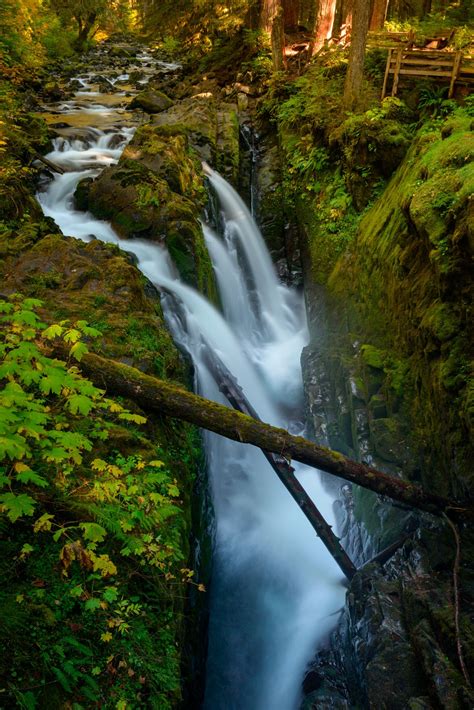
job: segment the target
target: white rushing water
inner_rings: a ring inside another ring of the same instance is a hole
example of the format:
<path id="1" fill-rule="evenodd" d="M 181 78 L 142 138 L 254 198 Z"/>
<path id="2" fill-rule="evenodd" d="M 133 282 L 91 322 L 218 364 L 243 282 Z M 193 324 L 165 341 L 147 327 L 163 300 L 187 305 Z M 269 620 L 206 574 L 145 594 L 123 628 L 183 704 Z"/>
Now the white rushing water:
<path id="1" fill-rule="evenodd" d="M 293 499 L 289 496 L 259 450 L 207 433 L 205 437 L 216 522 L 216 539 L 210 600 L 209 650 L 205 710 L 293 710 L 298 707 L 304 671 L 317 646 L 336 623 L 331 615 L 342 606 L 344 594 L 340 571 Z M 203 227 L 221 296 L 223 315 L 201 295 L 180 281 L 166 251 L 158 245 L 138 240 L 121 241 L 109 224 L 73 208 L 73 194 L 78 182 L 117 160 L 134 129 L 120 129 L 107 133 L 94 128 L 85 140 L 57 138 L 49 158 L 69 171 L 55 177 L 38 197 L 45 213 L 54 219 L 65 235 L 114 242 L 136 255 L 139 268 L 154 284 L 172 296 L 164 299 L 164 308 L 176 341 L 192 355 L 196 370 L 196 387 L 206 397 L 226 403 L 206 363 L 203 340 L 215 351 L 230 370 L 263 420 L 299 432 L 302 428 L 302 391 L 300 353 L 308 338 L 301 295 L 279 283 L 262 237 L 243 201 L 220 175 L 207 168 L 209 178 L 219 200 L 226 228 L 223 238 Z M 329 522 L 333 524 L 332 500 L 322 488 L 317 471 L 297 465 L 296 474 Z M 93 77 L 88 76 L 81 84 L 85 89 Z"/>

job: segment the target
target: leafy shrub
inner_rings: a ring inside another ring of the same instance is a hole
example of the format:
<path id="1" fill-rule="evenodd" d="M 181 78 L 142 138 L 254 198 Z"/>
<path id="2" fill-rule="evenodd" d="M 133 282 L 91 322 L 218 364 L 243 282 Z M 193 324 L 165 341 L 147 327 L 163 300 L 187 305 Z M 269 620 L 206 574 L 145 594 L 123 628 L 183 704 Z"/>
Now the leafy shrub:
<path id="1" fill-rule="evenodd" d="M 110 441 L 120 430 L 121 421 L 128 429 L 145 424 L 145 418 L 122 407 L 80 374 L 76 363 L 88 352 L 84 340 L 100 335 L 83 320 L 72 325 L 65 321 L 48 326 L 38 316 L 41 301 L 14 296 L 0 303 L 0 526 L 4 534 L 0 558 L 5 585 L 0 588 L 0 614 L 8 613 L 11 639 L 0 639 L 0 651 L 9 662 L 2 663 L 8 695 L 2 700 L 25 707 L 60 707 L 76 703 L 110 708 L 129 707 L 137 703 L 165 709 L 175 706 L 180 693 L 179 659 L 170 614 L 174 606 L 173 589 L 184 583 L 194 584 L 192 571 L 183 566 L 183 519 L 177 483 L 162 460 L 137 454 L 110 454 Z M 66 350 L 67 361 L 54 358 L 51 348 Z"/>

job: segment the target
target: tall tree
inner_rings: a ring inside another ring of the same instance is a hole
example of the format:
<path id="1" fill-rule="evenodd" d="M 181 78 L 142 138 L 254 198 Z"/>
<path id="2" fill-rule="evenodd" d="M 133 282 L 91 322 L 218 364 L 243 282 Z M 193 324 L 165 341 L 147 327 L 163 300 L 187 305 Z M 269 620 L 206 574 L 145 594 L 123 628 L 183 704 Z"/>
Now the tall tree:
<path id="1" fill-rule="evenodd" d="M 363 69 L 365 54 L 365 50 L 370 17 L 370 0 L 354 0 L 353 11 L 351 40 L 348 67 L 345 83 L 344 92 L 344 104 L 347 110 L 352 110 L 356 105 L 360 95 L 363 79 Z"/>
<path id="2" fill-rule="evenodd" d="M 285 45 L 284 28 L 284 10 L 282 0 L 261 0 L 260 15 L 261 28 L 271 34 L 271 42 L 273 66 L 275 71 L 281 71 L 285 65 L 284 49 Z"/>
<path id="3" fill-rule="evenodd" d="M 298 25 L 299 21 L 300 5 L 300 0 L 283 0 L 284 28 L 287 30 L 292 29 L 296 29 Z"/>
<path id="4" fill-rule="evenodd" d="M 336 6 L 337 0 L 319 0 L 315 26 L 315 30 L 313 44 L 313 55 L 323 47 L 325 42 L 330 39 L 332 35 L 336 10 Z"/>
<path id="5" fill-rule="evenodd" d="M 387 13 L 388 5 L 388 0 L 373 0 L 372 10 L 370 18 L 369 29 L 372 30 L 381 30 L 384 25 Z"/>

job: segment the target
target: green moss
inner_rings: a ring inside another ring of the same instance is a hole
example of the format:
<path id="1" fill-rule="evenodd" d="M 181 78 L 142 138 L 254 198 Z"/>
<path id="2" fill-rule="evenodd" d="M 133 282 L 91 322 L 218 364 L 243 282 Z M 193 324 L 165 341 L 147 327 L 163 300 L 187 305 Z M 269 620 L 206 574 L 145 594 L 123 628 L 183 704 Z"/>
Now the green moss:
<path id="1" fill-rule="evenodd" d="M 379 369 L 384 369 L 384 363 L 386 359 L 386 354 L 382 351 L 370 345 L 366 344 L 360 347 L 362 358 L 364 363 L 374 368 Z"/>
<path id="2" fill-rule="evenodd" d="M 461 124 L 450 124 L 450 136 L 443 138 L 443 128 L 421 133 L 380 199 L 363 216 L 356 238 L 329 278 L 330 289 L 339 298 L 350 299 L 351 330 L 370 343 L 370 349 L 363 345 L 362 356 L 368 366 L 383 367 L 386 379 L 384 390 L 390 408 L 390 391 L 393 391 L 411 422 L 411 442 L 420 453 L 425 484 L 444 493 L 463 490 L 471 476 L 472 451 L 468 433 L 472 421 L 468 412 L 471 387 L 469 328 L 472 282 L 469 276 L 470 248 L 470 203 L 468 195 L 473 193 L 473 135 L 467 135 Z"/>

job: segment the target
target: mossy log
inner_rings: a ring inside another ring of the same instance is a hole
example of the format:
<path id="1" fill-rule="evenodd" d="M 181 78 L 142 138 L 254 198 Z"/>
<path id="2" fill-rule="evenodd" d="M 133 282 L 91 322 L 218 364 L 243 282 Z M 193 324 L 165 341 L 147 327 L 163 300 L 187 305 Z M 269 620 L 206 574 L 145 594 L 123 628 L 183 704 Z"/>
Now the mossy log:
<path id="1" fill-rule="evenodd" d="M 90 353 L 83 356 L 80 365 L 83 372 L 98 386 L 105 388 L 109 394 L 117 394 L 133 400 L 144 410 L 180 419 L 239 442 L 251 444 L 266 451 L 275 452 L 289 461 L 294 460 L 329 473 L 405 504 L 433 514 L 472 515 L 472 508 L 464 508 L 454 501 L 439 496 L 405 480 L 401 480 L 365 465 L 347 458 L 341 454 L 320 446 L 300 436 L 293 436 L 284 429 L 275 427 L 192 393 L 172 384 L 147 375 L 129 366 Z"/>

